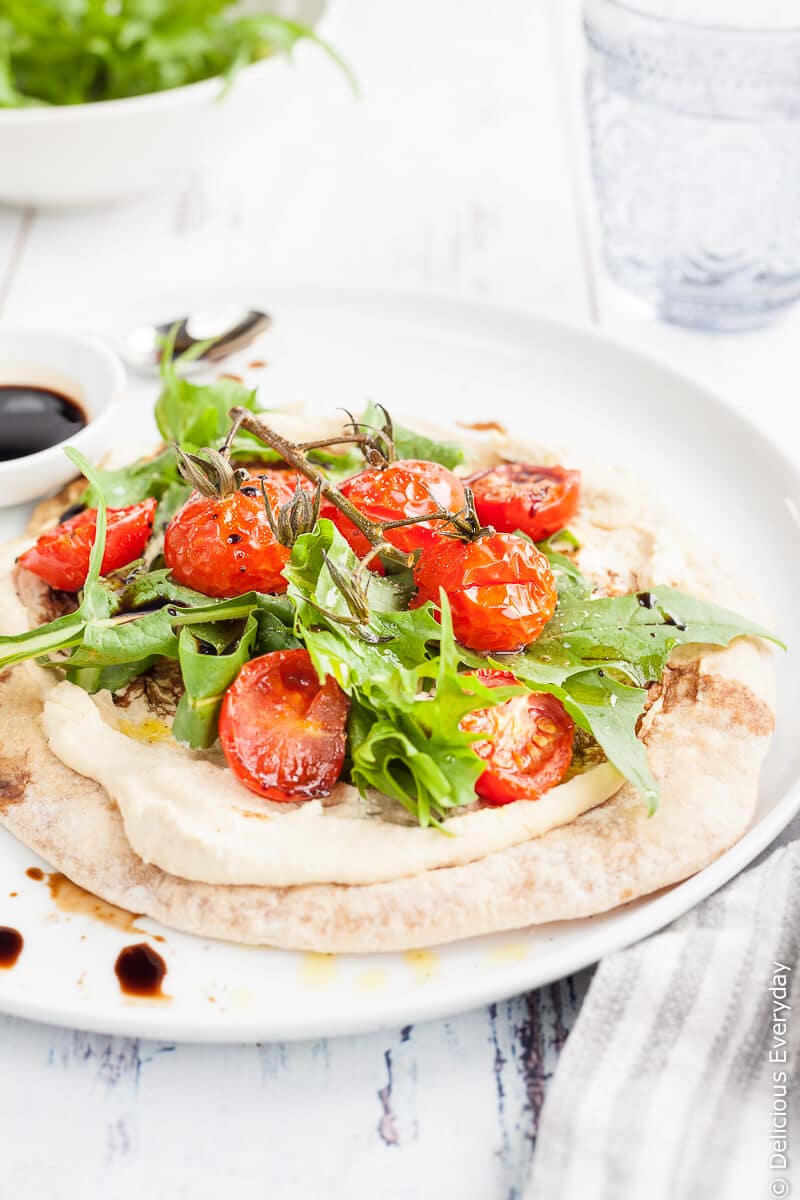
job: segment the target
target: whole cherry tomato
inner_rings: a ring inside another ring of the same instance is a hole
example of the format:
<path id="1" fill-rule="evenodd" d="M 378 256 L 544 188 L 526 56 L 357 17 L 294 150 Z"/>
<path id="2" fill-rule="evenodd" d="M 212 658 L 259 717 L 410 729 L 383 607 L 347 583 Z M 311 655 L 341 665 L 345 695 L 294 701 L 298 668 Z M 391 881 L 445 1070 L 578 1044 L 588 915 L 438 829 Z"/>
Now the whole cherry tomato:
<path id="1" fill-rule="evenodd" d="M 291 500 L 298 478 L 303 489 L 311 490 L 312 486 L 305 478 L 289 471 L 273 469 L 245 481 L 240 490 L 223 497 L 206 497 L 194 491 L 167 527 L 164 543 L 164 558 L 176 581 L 212 597 L 232 597 L 253 590 L 270 593 L 286 592 L 287 582 L 280 574 L 290 558 L 290 550 L 277 542 L 268 520 L 261 488 L 262 479 L 273 510 Z"/>
<path id="2" fill-rule="evenodd" d="M 489 708 L 476 710 L 462 718 L 459 728 L 470 733 L 486 734 L 487 740 L 475 741 L 472 748 L 486 763 L 486 768 L 476 783 L 476 793 L 491 805 L 500 806 L 519 800 L 536 800 L 545 792 L 560 782 L 571 764 L 574 724 L 558 699 L 549 694 L 529 692 Z M 474 674 L 487 687 L 498 687 L 518 683 L 513 674 L 506 671 L 483 669 Z"/>
<path id="3" fill-rule="evenodd" d="M 91 508 L 81 512 L 41 535 L 33 547 L 19 557 L 21 565 L 44 580 L 53 588 L 66 591 L 78 591 L 85 582 L 89 567 L 89 561 L 96 534 L 97 508 Z M 140 503 L 107 511 L 107 532 L 101 570 L 104 575 L 122 567 L 141 556 L 151 535 L 157 504 L 156 499 L 148 499 Z"/>
<path id="4" fill-rule="evenodd" d="M 468 482 L 473 490 L 477 514 L 481 522 L 500 531 L 513 532 L 520 529 L 535 541 L 542 541 L 565 527 L 577 512 L 580 495 L 580 472 L 558 466 L 550 467 L 518 462 L 501 464 L 476 474 Z"/>
<path id="5" fill-rule="evenodd" d="M 219 718 L 220 742 L 227 761 L 237 778 L 251 791 L 274 801 L 299 801 L 328 795 L 339 777 L 344 760 L 349 699 L 332 677 L 321 685 L 306 649 L 273 652 L 247 662 L 225 695 Z"/>
<path id="6" fill-rule="evenodd" d="M 510 533 L 481 534 L 474 542 L 442 537 L 425 552 L 413 572 L 418 591 L 411 607 L 416 607 L 428 600 L 439 603 L 439 589 L 443 588 L 449 599 L 455 638 L 465 646 L 483 652 L 508 652 L 521 649 L 536 639 L 554 612 L 557 597 L 555 581 L 547 559 L 529 540 Z"/>
<path id="7" fill-rule="evenodd" d="M 382 469 L 369 468 L 346 480 L 340 486 L 340 491 L 356 508 L 372 521 L 381 522 L 419 516 L 434 512 L 440 507 L 453 511 L 461 510 L 466 500 L 462 483 L 448 468 L 432 462 L 415 460 L 399 460 Z M 419 523 L 386 531 L 386 540 L 405 553 L 427 548 L 440 538 L 441 530 L 448 527 L 440 521 L 423 521 Z M 372 549 L 368 541 L 346 516 L 333 506 L 325 504 L 323 515 L 330 518 L 360 558 Z"/>

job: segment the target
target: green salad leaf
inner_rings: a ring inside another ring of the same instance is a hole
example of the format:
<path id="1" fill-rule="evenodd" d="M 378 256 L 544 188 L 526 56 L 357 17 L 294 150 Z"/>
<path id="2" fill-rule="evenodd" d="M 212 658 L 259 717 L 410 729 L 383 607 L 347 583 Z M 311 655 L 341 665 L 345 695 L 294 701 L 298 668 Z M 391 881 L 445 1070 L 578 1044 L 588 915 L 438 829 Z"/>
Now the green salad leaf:
<path id="1" fill-rule="evenodd" d="M 169 570 L 165 568 L 145 571 L 143 561 L 125 567 L 125 572 L 120 582 L 120 599 L 121 607 L 130 611 L 152 607 L 170 602 L 185 607 L 194 607 L 205 606 L 210 603 L 209 598 L 204 594 L 179 584 L 174 580 Z"/>
<path id="2" fill-rule="evenodd" d="M 227 415 L 231 407 L 238 406 L 258 412 L 256 392 L 236 380 L 223 378 L 208 384 L 196 384 L 180 376 L 177 368 L 181 360 L 174 361 L 172 355 L 173 334 L 166 340 L 161 376 L 161 390 L 155 406 L 156 425 L 165 441 L 178 444 L 186 453 L 197 453 L 207 447 L 219 448 L 224 440 L 230 423 Z M 188 498 L 191 489 L 180 476 L 174 449 L 169 445 L 155 455 L 116 469 L 94 468 L 92 480 L 81 500 L 88 506 L 96 506 L 101 497 L 110 508 L 124 507 L 152 497 L 159 501 L 156 519 L 156 530 L 162 529 Z M 279 456 L 247 433 L 238 434 L 232 446 L 233 457 L 273 463 Z"/>
<path id="3" fill-rule="evenodd" d="M 566 680 L 562 688 L 553 687 L 545 689 L 554 693 L 562 702 L 579 727 L 591 733 L 610 761 L 638 791 L 651 812 L 655 811 L 658 801 L 658 786 L 650 768 L 644 745 L 637 736 L 637 725 L 644 710 L 647 693 L 645 689 L 628 685 L 615 679 L 601 669 L 577 673 Z"/>
<path id="4" fill-rule="evenodd" d="M 464 454 L 462 448 L 455 442 L 443 440 L 436 440 L 395 423 L 393 430 L 393 439 L 398 459 L 416 459 L 436 462 L 450 469 L 464 462 Z M 380 428 L 383 422 L 383 414 L 376 404 L 370 400 L 361 418 L 364 424 Z"/>
<path id="5" fill-rule="evenodd" d="M 400 670 L 389 676 L 365 676 L 353 686 L 354 708 L 350 728 L 351 779 L 364 794 L 371 788 L 398 801 L 423 827 L 440 827 L 453 810 L 474 799 L 474 786 L 486 765 L 471 746 L 478 737 L 460 730 L 459 723 L 468 712 L 502 702 L 521 691 L 519 687 L 488 688 L 473 675 L 459 671 L 459 661 L 447 599 L 442 597 L 439 656 L 410 669 Z"/>
<path id="6" fill-rule="evenodd" d="M 295 633 L 307 648 L 320 677 L 332 676 L 349 695 L 358 681 L 369 676 L 382 678 L 407 667 L 413 667 L 426 659 L 428 643 L 438 641 L 441 632 L 430 605 L 410 611 L 402 608 L 406 596 L 394 579 L 369 572 L 365 581 L 367 600 L 371 609 L 368 629 L 361 631 L 331 571 L 331 562 L 341 577 L 352 579 L 358 562 L 349 546 L 330 520 L 321 519 L 313 532 L 299 537 L 284 573 L 289 582 L 288 595 L 295 605 Z"/>
<path id="7" fill-rule="evenodd" d="M 167 607 L 130 619 L 86 621 L 81 645 L 73 651 L 68 660 L 68 667 L 77 668 L 129 664 L 158 655 L 171 658 L 177 658 L 177 638 L 170 613 Z"/>
<path id="8" fill-rule="evenodd" d="M 251 613 L 241 634 L 227 645 L 215 646 L 213 638 L 199 636 L 197 627 L 183 626 L 179 640 L 179 660 L 185 691 L 179 702 L 173 722 L 172 733 L 176 740 L 194 749 L 208 748 L 216 741 L 219 710 L 226 691 L 234 681 L 240 670 L 252 656 L 258 630 L 255 618 Z M 209 632 L 201 627 L 203 633 Z"/>
<path id="9" fill-rule="evenodd" d="M 258 411 L 257 393 L 237 380 L 223 377 L 206 384 L 198 384 L 180 375 L 172 358 L 172 343 L 169 337 L 163 347 L 162 388 L 155 407 L 156 424 L 165 441 L 177 443 L 186 453 L 195 453 L 207 447 L 219 448 L 224 440 L 230 424 L 228 412 L 237 405 L 252 412 Z M 232 454 L 274 462 L 279 456 L 247 432 L 240 432 L 233 443 Z"/>
<path id="10" fill-rule="evenodd" d="M 682 644 L 705 644 L 726 647 L 734 637 L 750 635 L 781 643 L 763 627 L 735 613 L 708 602 L 689 597 L 672 589 L 659 587 L 637 595 L 592 598 L 586 594 L 587 581 L 582 581 L 577 588 L 561 591 L 555 613 L 538 640 L 520 654 L 503 657 L 503 665 L 531 685 L 561 683 L 576 674 L 601 666 L 622 676 L 635 686 L 642 686 L 659 679 L 672 649 Z"/>
<path id="11" fill-rule="evenodd" d="M 737 614 L 666 587 L 657 587 L 651 591 L 630 595 L 591 599 L 571 589 L 560 594 L 556 612 L 540 638 L 523 656 L 533 679 L 540 665 L 550 673 L 554 668 L 568 675 L 592 664 L 605 663 L 628 675 L 631 682 L 641 685 L 659 679 L 670 653 L 676 646 L 687 643 L 726 646 L 735 637 L 747 634 L 775 640 L 765 629 Z"/>
<path id="12" fill-rule="evenodd" d="M 275 53 L 289 54 L 304 39 L 318 45 L 344 72 L 355 88 L 352 74 L 336 52 L 308 27 L 273 14 L 240 14 L 234 0 L 5 0 L 0 8 L 0 106 L 69 105 L 116 99 L 167 90 L 219 75 L 229 85 L 242 67 Z"/>

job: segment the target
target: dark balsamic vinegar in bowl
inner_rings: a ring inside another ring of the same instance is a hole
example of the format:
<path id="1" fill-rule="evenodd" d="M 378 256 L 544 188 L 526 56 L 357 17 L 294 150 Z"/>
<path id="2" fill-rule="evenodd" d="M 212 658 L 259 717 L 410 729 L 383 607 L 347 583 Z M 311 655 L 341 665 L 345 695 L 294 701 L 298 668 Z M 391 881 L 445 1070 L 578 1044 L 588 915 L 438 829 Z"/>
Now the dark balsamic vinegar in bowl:
<path id="1" fill-rule="evenodd" d="M 78 402 L 64 393 L 46 387 L 30 384 L 0 383 L 0 462 L 15 459 L 47 449 L 73 436 L 87 425 L 87 417 Z"/>

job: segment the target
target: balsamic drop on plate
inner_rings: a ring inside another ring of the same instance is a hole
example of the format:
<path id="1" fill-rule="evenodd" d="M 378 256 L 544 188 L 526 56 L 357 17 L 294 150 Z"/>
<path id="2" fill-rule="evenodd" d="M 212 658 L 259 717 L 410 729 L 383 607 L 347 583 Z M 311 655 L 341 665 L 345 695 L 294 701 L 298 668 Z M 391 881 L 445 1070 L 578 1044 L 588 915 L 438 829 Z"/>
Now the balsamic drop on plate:
<path id="1" fill-rule="evenodd" d="M 161 988 L 167 969 L 164 959 L 145 942 L 125 947 L 119 954 L 115 964 L 115 970 L 122 992 L 132 996 L 158 997 L 163 995 Z"/>
<path id="2" fill-rule="evenodd" d="M 12 927 L 0 926 L 0 968 L 8 969 L 14 966 L 23 948 L 24 940 L 20 932 Z"/>

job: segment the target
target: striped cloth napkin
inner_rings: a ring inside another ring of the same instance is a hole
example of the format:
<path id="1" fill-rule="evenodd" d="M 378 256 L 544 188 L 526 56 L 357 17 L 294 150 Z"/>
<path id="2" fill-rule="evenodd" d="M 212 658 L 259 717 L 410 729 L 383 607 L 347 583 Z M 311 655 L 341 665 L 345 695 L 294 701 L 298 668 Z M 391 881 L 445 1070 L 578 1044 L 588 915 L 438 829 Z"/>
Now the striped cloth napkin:
<path id="1" fill-rule="evenodd" d="M 603 960 L 594 977 L 547 1094 L 538 1133 L 533 1172 L 524 1200 L 758 1200 L 800 1192 L 800 840 L 780 849 L 660 933 Z"/>

